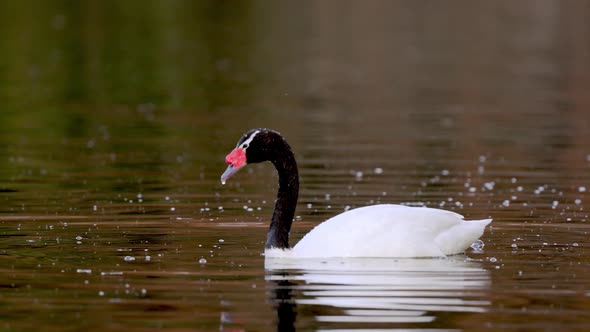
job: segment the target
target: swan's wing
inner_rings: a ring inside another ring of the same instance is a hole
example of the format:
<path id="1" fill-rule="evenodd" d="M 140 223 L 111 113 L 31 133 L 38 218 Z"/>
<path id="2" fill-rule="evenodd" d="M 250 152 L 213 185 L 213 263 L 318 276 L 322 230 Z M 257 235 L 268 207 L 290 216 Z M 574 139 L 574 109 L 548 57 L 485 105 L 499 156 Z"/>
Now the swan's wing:
<path id="1" fill-rule="evenodd" d="M 441 250 L 435 238 L 446 231 L 462 223 L 462 216 L 456 213 L 439 209 L 410 207 L 398 205 L 382 204 L 355 209 L 336 216 L 320 224 L 305 236 L 293 249 L 296 255 L 302 257 L 423 257 L 445 256 L 445 252 Z"/>

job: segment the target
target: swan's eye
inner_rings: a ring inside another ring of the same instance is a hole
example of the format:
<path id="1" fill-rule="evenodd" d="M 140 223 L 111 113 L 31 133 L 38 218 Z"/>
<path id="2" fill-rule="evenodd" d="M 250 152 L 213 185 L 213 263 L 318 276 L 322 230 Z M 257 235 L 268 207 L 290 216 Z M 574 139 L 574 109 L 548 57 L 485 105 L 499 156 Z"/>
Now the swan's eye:
<path id="1" fill-rule="evenodd" d="M 242 147 L 243 149 L 247 149 L 248 148 L 248 144 L 243 144 Z"/>

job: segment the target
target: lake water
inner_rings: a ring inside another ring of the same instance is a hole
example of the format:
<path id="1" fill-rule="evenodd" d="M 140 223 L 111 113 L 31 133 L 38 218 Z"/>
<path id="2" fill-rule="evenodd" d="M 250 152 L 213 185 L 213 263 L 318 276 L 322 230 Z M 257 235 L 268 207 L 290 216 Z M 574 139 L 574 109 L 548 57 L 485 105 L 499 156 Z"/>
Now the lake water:
<path id="1" fill-rule="evenodd" d="M 7 26 L 0 31 L 0 225 L 0 329 L 6 331 L 376 331 L 381 330 L 460 331 L 590 331 L 590 93 L 590 8 L 586 2 L 535 1 L 475 2 L 370 1 L 238 2 L 45 1 L 40 3 L 8 2 L 0 4 L 0 19 Z M 293 244 L 320 222 L 347 209 L 378 203 L 395 203 L 443 208 L 461 213 L 468 219 L 495 218 L 482 237 L 483 248 L 445 259 L 337 259 L 266 263 L 262 253 L 278 180 L 270 164 L 251 165 L 222 186 L 218 178 L 225 169 L 224 158 L 247 129 L 270 126 L 288 138 L 299 162 L 302 189 L 291 236 Z"/>

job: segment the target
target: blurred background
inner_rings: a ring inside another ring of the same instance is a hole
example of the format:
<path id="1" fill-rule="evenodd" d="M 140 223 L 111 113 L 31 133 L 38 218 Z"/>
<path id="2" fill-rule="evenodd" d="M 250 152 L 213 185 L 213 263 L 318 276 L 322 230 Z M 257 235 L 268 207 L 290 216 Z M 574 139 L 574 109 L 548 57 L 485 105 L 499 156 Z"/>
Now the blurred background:
<path id="1" fill-rule="evenodd" d="M 585 158 L 559 148 L 590 142 L 588 106 L 589 67 L 588 16 L 590 5 L 584 1 L 458 1 L 453 3 L 433 1 L 271 1 L 5 1 L 0 4 L 0 96 L 3 106 L 0 114 L 1 170 L 7 180 L 36 174 L 54 178 L 79 167 L 76 171 L 117 167 L 113 154 L 132 153 L 149 168 L 172 162 L 175 173 L 185 175 L 175 162 L 179 156 L 208 170 L 247 128 L 269 126 L 281 131 L 300 147 L 321 139 L 337 145 L 373 142 L 373 137 L 393 145 L 428 144 L 452 146 L 455 154 L 484 154 L 493 149 L 506 158 L 526 154 L 537 167 L 558 158 L 568 165 L 586 163 Z"/>
<path id="2" fill-rule="evenodd" d="M 0 1 L 0 260 L 5 278 L 0 284 L 5 329 L 62 330 L 69 321 L 72 329 L 121 330 L 151 326 L 223 330 L 223 326 L 268 330 L 274 317 L 261 254 L 276 189 L 276 177 L 270 165 L 251 166 L 222 187 L 218 179 L 225 168 L 224 158 L 245 131 L 259 126 L 279 130 L 293 146 L 301 169 L 302 186 L 292 243 L 321 221 L 346 209 L 380 202 L 430 206 L 454 210 L 470 218 L 494 217 L 493 228 L 483 236 L 487 252 L 472 255 L 484 282 L 474 296 L 486 303 L 481 310 L 434 311 L 435 323 L 398 326 L 432 328 L 504 327 L 561 330 L 561 318 L 587 328 L 588 293 L 587 193 L 590 183 L 590 2 L 549 0 L 511 1 L 351 1 L 347 0 L 295 1 L 96 1 Z M 314 315 L 337 310 L 318 305 L 300 308 L 297 325 L 309 329 L 351 326 L 319 323 Z"/>

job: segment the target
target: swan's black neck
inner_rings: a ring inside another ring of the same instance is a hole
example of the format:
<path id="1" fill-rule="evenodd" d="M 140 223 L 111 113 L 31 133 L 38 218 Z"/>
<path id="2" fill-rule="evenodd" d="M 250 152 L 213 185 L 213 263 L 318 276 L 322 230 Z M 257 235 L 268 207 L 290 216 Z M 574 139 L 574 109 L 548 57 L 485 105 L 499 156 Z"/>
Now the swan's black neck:
<path id="1" fill-rule="evenodd" d="M 283 140 L 281 140 L 284 146 L 276 149 L 273 158 L 270 160 L 274 165 L 278 172 L 279 180 L 279 186 L 274 210 L 271 222 L 267 236 L 266 248 L 277 248 L 284 249 L 289 248 L 289 235 L 297 204 L 299 187 L 299 180 L 297 164 L 293 153 L 289 145 Z"/>

